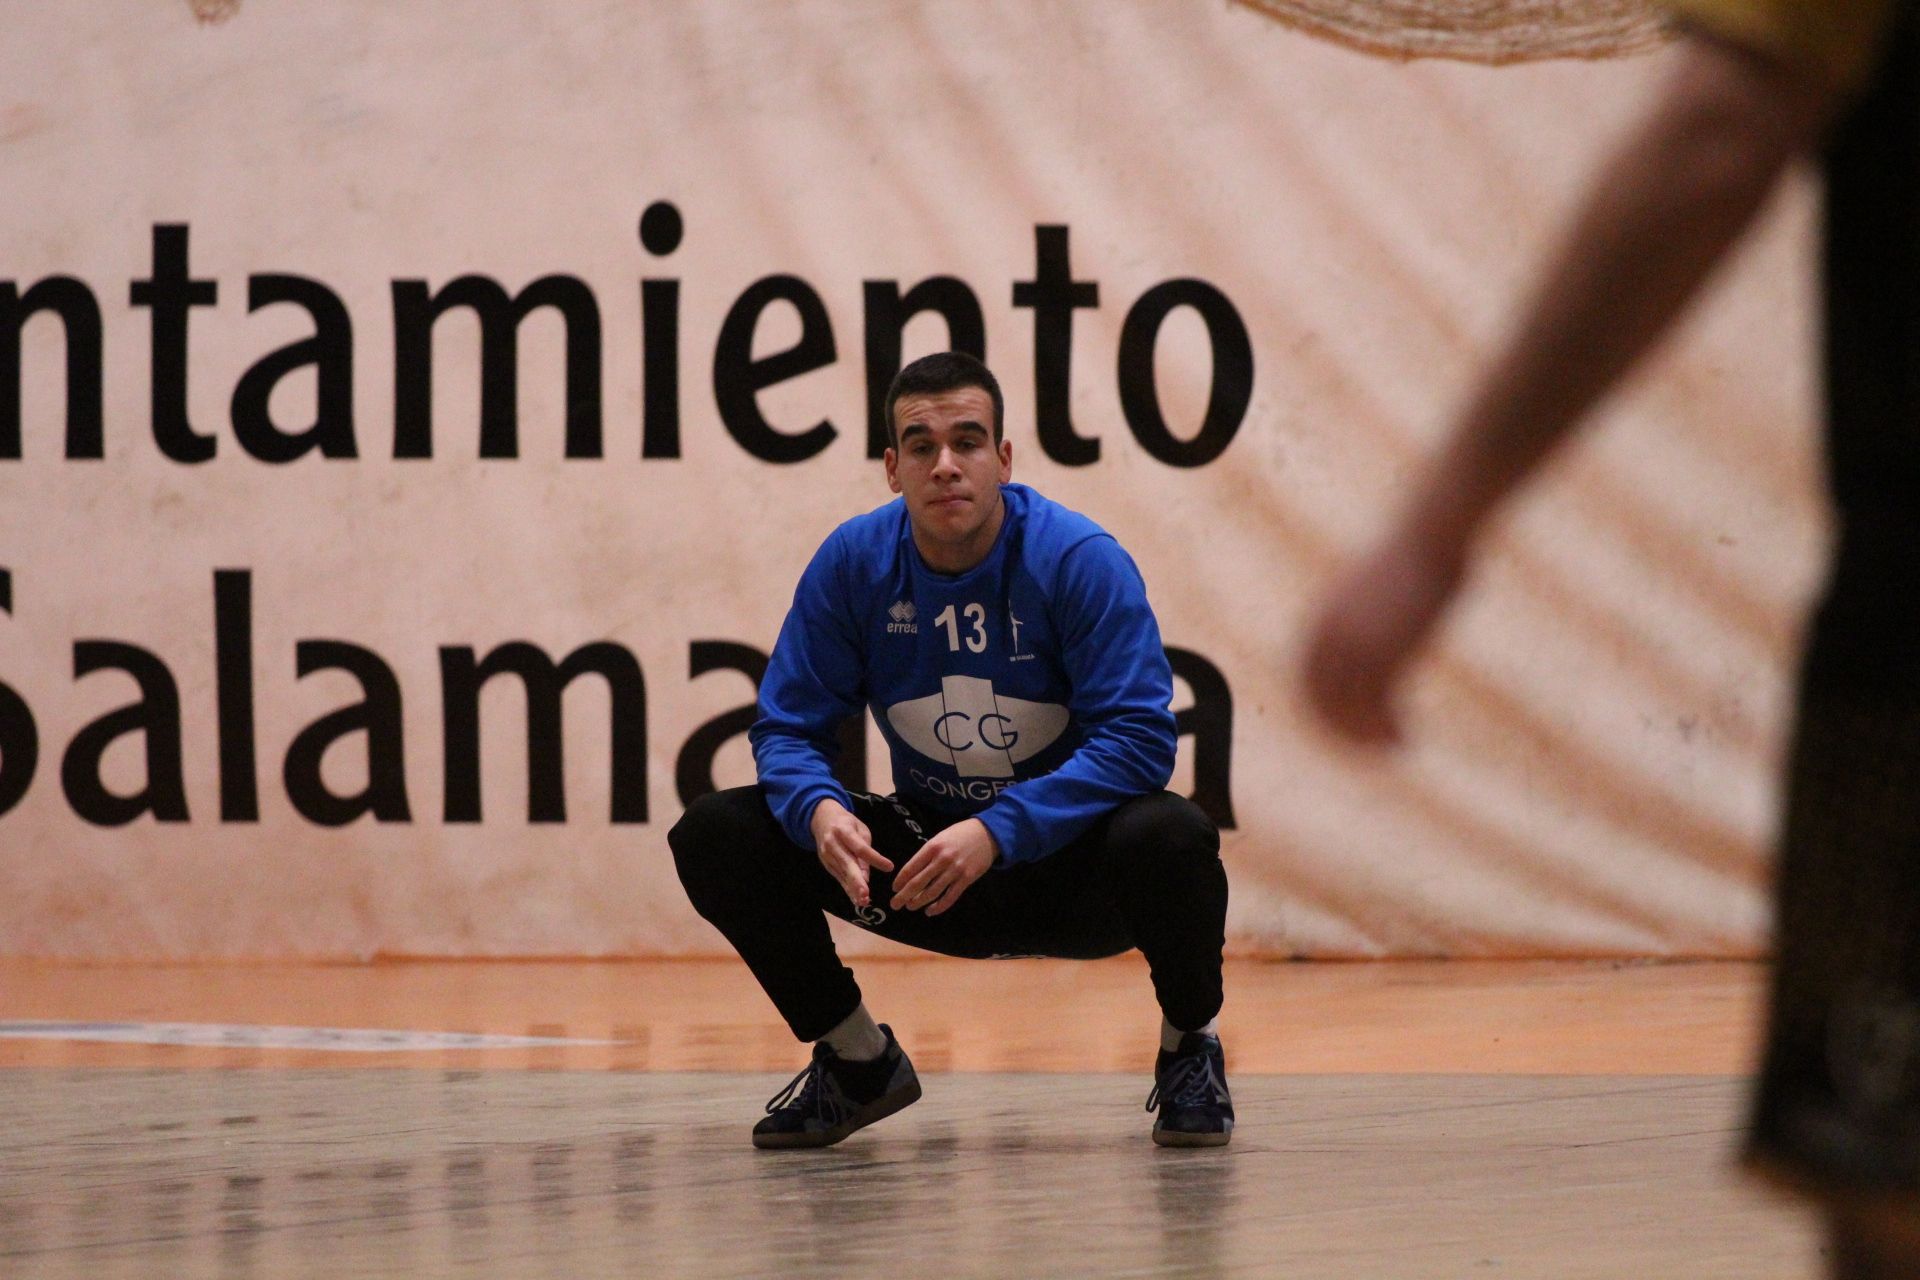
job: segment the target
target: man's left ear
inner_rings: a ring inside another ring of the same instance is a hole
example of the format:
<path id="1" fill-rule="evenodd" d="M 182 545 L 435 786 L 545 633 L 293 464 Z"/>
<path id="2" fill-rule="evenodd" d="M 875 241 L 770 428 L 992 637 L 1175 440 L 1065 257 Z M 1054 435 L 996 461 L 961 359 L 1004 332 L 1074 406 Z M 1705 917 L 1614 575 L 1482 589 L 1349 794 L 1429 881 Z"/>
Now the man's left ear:
<path id="1" fill-rule="evenodd" d="M 1000 471 L 1000 483 L 1007 483 L 1011 481 L 1012 454 L 1012 441 L 1004 438 L 999 445 Z"/>

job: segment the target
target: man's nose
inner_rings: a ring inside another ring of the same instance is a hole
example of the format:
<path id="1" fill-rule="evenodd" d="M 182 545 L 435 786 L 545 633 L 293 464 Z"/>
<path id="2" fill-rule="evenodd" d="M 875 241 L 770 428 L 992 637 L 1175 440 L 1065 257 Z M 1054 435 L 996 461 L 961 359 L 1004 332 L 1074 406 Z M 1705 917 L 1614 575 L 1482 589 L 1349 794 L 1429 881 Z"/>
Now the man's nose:
<path id="1" fill-rule="evenodd" d="M 942 448 L 937 456 L 934 471 L 935 475 L 950 475 L 959 474 L 960 470 L 956 456 L 950 448 Z"/>

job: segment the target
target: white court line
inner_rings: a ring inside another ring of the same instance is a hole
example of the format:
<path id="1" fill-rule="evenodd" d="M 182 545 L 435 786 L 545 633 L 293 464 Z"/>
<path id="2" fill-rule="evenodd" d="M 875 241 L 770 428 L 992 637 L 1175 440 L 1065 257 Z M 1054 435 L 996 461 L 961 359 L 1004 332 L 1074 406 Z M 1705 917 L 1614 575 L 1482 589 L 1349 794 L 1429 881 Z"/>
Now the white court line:
<path id="1" fill-rule="evenodd" d="M 483 1050 L 565 1046 L 605 1046 L 621 1044 L 626 1041 L 419 1031 L 159 1022 L 78 1022 L 20 1020 L 0 1022 L 0 1039 L 50 1040 L 200 1047 L 291 1049 L 343 1052 L 391 1052 L 458 1049 Z"/>

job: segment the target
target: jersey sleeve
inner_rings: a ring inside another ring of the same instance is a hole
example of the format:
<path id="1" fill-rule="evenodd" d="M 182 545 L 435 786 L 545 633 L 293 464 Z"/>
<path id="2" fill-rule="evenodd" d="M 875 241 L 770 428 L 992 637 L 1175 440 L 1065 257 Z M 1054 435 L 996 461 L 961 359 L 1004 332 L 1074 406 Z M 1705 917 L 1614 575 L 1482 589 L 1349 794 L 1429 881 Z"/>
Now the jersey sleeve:
<path id="1" fill-rule="evenodd" d="M 1011 786 L 977 816 L 994 836 L 1004 863 L 1030 862 L 1056 852 L 1125 800 L 1160 790 L 1171 777 L 1176 754 L 1171 671 L 1140 573 L 1116 540 L 1103 533 L 1072 546 L 1058 569 L 1052 602 L 1063 665 L 1071 687 L 1069 709 L 1084 733 L 1080 747 L 1055 771 Z"/>
<path id="2" fill-rule="evenodd" d="M 1856 85 L 1868 71 L 1880 37 L 1891 17 L 1893 0 L 1667 0 L 1667 7 L 1680 24 L 1814 68 L 1832 84 L 1845 87 Z"/>
<path id="3" fill-rule="evenodd" d="M 804 849 L 815 849 L 809 822 L 820 800 L 831 797 L 851 809 L 850 795 L 832 774 L 839 751 L 838 725 L 863 709 L 864 661 L 839 537 L 829 537 L 803 573 L 759 689 L 759 717 L 749 733 L 759 781 L 771 810 L 788 837 Z"/>

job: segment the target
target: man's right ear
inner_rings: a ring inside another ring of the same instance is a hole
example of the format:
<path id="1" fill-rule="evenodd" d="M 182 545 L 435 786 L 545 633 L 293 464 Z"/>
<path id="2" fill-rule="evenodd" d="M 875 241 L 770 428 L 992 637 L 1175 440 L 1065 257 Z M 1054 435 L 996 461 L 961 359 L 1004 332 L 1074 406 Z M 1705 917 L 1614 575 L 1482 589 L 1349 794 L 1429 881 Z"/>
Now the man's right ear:
<path id="1" fill-rule="evenodd" d="M 883 463 L 889 490 L 897 494 L 904 492 L 897 474 L 898 457 L 895 450 L 890 447 L 883 452 Z"/>

